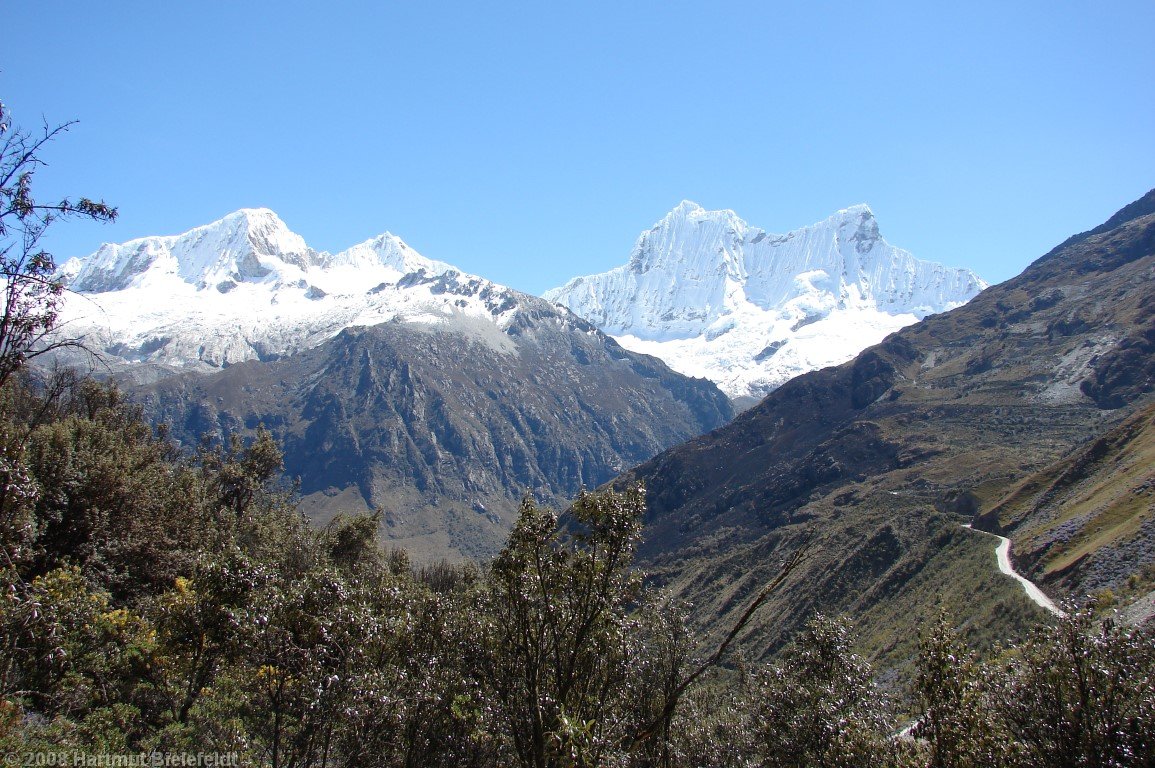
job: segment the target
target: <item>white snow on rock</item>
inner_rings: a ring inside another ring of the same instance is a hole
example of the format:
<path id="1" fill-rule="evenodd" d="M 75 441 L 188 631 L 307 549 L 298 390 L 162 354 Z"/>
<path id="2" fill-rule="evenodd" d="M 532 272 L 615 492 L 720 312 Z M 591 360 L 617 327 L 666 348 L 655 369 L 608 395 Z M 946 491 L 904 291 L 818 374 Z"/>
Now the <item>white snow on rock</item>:
<path id="1" fill-rule="evenodd" d="M 516 292 L 422 256 L 389 232 L 335 254 L 312 250 L 269 209 L 245 209 L 180 235 L 144 238 L 121 244 L 106 244 L 88 258 L 68 260 L 58 273 L 71 289 L 60 317 L 59 334 L 84 339 L 86 345 L 113 362 L 148 362 L 176 368 L 208 371 L 246 360 L 278 358 L 319 344 L 350 326 L 371 325 L 395 319 L 469 327 L 458 320 L 470 316 L 503 325 L 519 301 Z"/>
<path id="2" fill-rule="evenodd" d="M 918 260 L 883 240 L 868 206 L 850 207 L 815 225 L 777 236 L 750 226 L 731 211 L 708 211 L 687 200 L 639 237 L 627 264 L 602 274 L 576 278 L 545 295 L 617 339 L 625 348 L 659 357 L 680 373 L 711 379 L 732 397 L 760 397 L 801 372 L 844 362 L 888 334 L 927 315 L 963 304 L 986 286 L 974 273 Z M 389 232 L 334 254 L 312 249 L 268 209 L 244 209 L 182 234 L 104 245 L 89 257 L 69 259 L 57 272 L 71 290 L 60 316 L 59 335 L 81 339 L 113 364 L 153 363 L 173 369 L 208 371 L 246 360 L 278 358 L 318 345 L 348 327 L 371 325 L 396 319 L 477 329 L 494 325 L 504 331 L 528 296 L 422 256 Z M 493 342 L 493 332 L 478 332 L 481 343 Z"/>
<path id="3" fill-rule="evenodd" d="M 890 333 L 934 313 L 954 308 L 971 299 L 987 285 L 972 272 L 919 260 L 884 241 L 872 212 L 865 204 L 849 207 L 821 222 L 779 236 L 748 225 L 731 210 L 710 211 L 685 200 L 637 240 L 627 264 L 601 274 L 578 277 L 544 295 L 616 338 L 627 349 L 658 356 L 680 373 L 711 379 L 731 397 L 761 397 L 787 380 L 806 371 L 844 362 Z"/>

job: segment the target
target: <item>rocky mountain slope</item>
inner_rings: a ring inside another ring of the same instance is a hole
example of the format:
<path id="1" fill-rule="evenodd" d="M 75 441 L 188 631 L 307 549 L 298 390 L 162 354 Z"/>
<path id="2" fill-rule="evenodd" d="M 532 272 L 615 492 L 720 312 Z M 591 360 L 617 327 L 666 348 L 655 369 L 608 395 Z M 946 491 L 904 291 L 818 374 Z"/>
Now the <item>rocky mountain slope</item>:
<path id="1" fill-rule="evenodd" d="M 522 495 L 528 492 L 544 502 L 561 506 L 584 487 L 594 487 L 662 450 L 722 424 L 732 416 L 728 399 L 709 382 L 682 377 L 655 359 L 628 352 L 583 321 L 540 300 L 522 296 L 505 331 L 463 313 L 438 325 L 397 319 L 370 327 L 349 329 L 315 348 L 276 361 L 239 363 L 215 374 L 171 377 L 131 391 L 153 420 L 170 424 L 176 438 L 192 443 L 202 435 L 249 434 L 262 424 L 283 444 L 286 474 L 299 480 L 304 510 L 321 523 L 337 511 L 384 510 L 382 537 L 406 548 L 416 559 L 490 557 L 505 541 Z"/>
<path id="2" fill-rule="evenodd" d="M 987 528 L 1014 536 L 1018 563 L 1061 595 L 1109 594 L 1109 601 L 1133 599 L 1155 581 L 1155 405 L 1150 405 L 1064 458 L 1025 478 L 982 515 L 980 523 Z"/>
<path id="3" fill-rule="evenodd" d="M 555 305 L 421 257 L 392 234 L 383 235 L 335 255 L 312 250 L 269 210 L 243 210 L 182 235 L 105 246 L 88 259 L 70 261 L 62 269 L 73 291 L 64 314 L 64 333 L 83 336 L 154 421 L 168 423 L 176 439 L 193 446 L 205 435 L 218 439 L 267 427 L 284 446 L 286 475 L 299 481 L 304 508 L 321 523 L 337 512 L 383 509 L 382 534 L 420 559 L 488 557 L 504 542 L 523 493 L 556 505 L 679 442 L 724 424 L 732 416 L 731 403 L 713 384 L 676 374 L 658 360 L 626 350 L 584 321 Z"/>
<path id="4" fill-rule="evenodd" d="M 918 621 L 944 605 L 953 607 L 977 636 L 1007 637 L 1038 612 L 1013 582 L 997 573 L 988 537 L 962 528 L 959 523 L 995 519 L 1016 538 L 1014 522 L 1026 510 L 1045 507 L 1028 490 L 1034 473 L 1063 474 L 1054 461 L 1080 462 L 1078 450 L 1096 452 L 1095 441 L 1124 421 L 1152 402 L 1155 373 L 1155 191 L 1095 230 L 1073 238 L 1031 265 L 1021 276 L 986 290 L 966 305 L 901 330 L 844 365 L 799 376 L 725 427 L 658 456 L 619 479 L 618 484 L 644 482 L 650 509 L 643 552 L 647 565 L 674 593 L 694 603 L 704 624 L 721 627 L 769 577 L 784 554 L 806 544 L 810 557 L 775 597 L 763 629 L 745 639 L 755 654 L 773 650 L 813 609 L 856 617 L 872 653 L 900 660 L 914 651 Z M 1036 568 L 1033 572 L 1053 594 L 1077 594 L 1130 579 L 1135 590 L 1149 589 L 1154 552 L 1147 541 L 1151 525 L 1141 444 L 1134 444 L 1125 464 L 1116 465 L 1119 498 L 1131 494 L 1123 508 L 1102 510 L 1113 522 L 1126 513 L 1131 521 L 1115 529 L 1102 521 L 1091 530 L 1110 533 L 1080 539 L 1067 555 L 1089 552 L 1124 567 L 1086 571 L 1100 575 L 1087 581 L 1071 570 Z M 1076 518 L 1076 496 L 1051 496 L 1067 508 L 1051 513 L 1060 523 Z M 1028 527 L 1020 552 L 1039 552 Z M 1084 530 L 1085 516 L 1064 531 Z"/>
<path id="5" fill-rule="evenodd" d="M 268 209 L 245 209 L 180 235 L 145 238 L 122 244 L 106 244 L 85 259 L 70 259 L 59 270 L 72 291 L 61 315 L 62 333 L 81 337 L 113 367 L 170 373 L 174 370 L 212 371 L 246 360 L 272 360 L 313 347 L 349 327 L 370 325 L 398 318 L 436 323 L 453 314 L 464 314 L 504 326 L 517 299 L 514 291 L 421 256 L 393 234 L 386 233 L 336 254 L 314 251 Z"/>
<path id="6" fill-rule="evenodd" d="M 625 347 L 657 356 L 685 374 L 710 378 L 733 398 L 759 398 L 799 373 L 844 362 L 888 334 L 931 314 L 964 304 L 986 285 L 972 272 L 922 261 L 884 241 L 872 212 L 865 204 L 842 210 L 822 222 L 782 235 L 771 234 L 743 222 L 733 211 L 708 211 L 686 200 L 637 240 L 627 264 L 605 273 L 577 278 L 544 294 L 618 339 Z"/>

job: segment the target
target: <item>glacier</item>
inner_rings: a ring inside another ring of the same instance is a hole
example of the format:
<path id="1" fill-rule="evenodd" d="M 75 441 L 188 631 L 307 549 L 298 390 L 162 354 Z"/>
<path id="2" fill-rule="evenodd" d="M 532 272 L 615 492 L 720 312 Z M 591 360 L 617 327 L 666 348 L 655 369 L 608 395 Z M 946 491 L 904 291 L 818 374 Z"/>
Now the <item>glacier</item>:
<path id="1" fill-rule="evenodd" d="M 270 209 L 244 209 L 179 235 L 146 237 L 121 244 L 105 244 L 88 257 L 68 259 L 56 273 L 68 288 L 56 333 L 80 341 L 114 371 L 143 362 L 156 367 L 153 376 L 182 371 L 209 372 L 243 361 L 276 359 L 316 346 L 352 326 L 369 326 L 394 319 L 467 328 L 507 325 L 523 300 L 517 292 L 424 257 L 388 231 L 336 254 L 313 250 Z M 477 331 L 478 340 L 506 348 L 499 334 Z"/>
<path id="2" fill-rule="evenodd" d="M 779 236 L 751 226 L 730 210 L 710 211 L 686 200 L 638 238 L 626 264 L 601 274 L 578 277 L 544 295 L 549 302 L 573 312 L 630 350 L 658 357 L 679 373 L 711 380 L 738 402 L 759 398 L 799 373 L 844 362 L 888 334 L 927 315 L 963 304 L 986 286 L 973 272 L 922 261 L 884 241 L 869 206 L 851 206 L 816 224 Z M 319 345 L 349 327 L 373 325 L 394 320 L 451 325 L 498 349 L 509 350 L 505 332 L 531 297 L 421 255 L 389 231 L 337 253 L 313 250 L 270 209 L 243 209 L 179 235 L 146 237 L 119 244 L 104 244 L 91 255 L 62 263 L 57 275 L 69 288 L 59 316 L 58 336 L 81 340 L 106 367 L 145 379 L 186 371 L 211 372 L 243 361 L 277 359 Z"/>
<path id="3" fill-rule="evenodd" d="M 817 223 L 779 236 L 749 225 L 732 210 L 709 211 L 692 201 L 683 201 L 637 240 L 626 264 L 603 273 L 579 277 L 545 293 L 543 297 L 575 312 L 631 350 L 654 355 L 682 374 L 710 379 L 735 400 L 758 399 L 797 374 L 846 361 L 890 333 L 932 314 L 963 305 L 987 285 L 971 271 L 923 261 L 883 240 L 873 213 L 867 205 L 850 206 Z"/>

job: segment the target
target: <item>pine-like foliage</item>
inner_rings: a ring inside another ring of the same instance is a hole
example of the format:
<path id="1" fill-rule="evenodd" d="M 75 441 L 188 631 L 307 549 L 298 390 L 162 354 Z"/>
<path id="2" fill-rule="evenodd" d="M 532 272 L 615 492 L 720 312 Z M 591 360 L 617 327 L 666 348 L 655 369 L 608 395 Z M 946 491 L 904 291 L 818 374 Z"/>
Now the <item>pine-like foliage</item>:
<path id="1" fill-rule="evenodd" d="M 853 625 L 818 615 L 772 664 L 718 669 L 733 659 L 695 639 L 682 608 L 667 601 L 632 565 L 644 513 L 642 491 L 583 493 L 563 519 L 527 499 L 504 551 L 489 565 L 440 563 L 414 567 L 402 550 L 383 550 L 375 540 L 381 516 L 340 516 L 323 529 L 308 525 L 279 481 L 280 455 L 270 436 L 182 453 L 109 387 L 62 375 L 38 384 L 16 376 L 0 390 L 0 750 L 16 752 L 140 753 L 236 752 L 244 765 L 289 766 L 1051 766 L 1143 766 L 1155 761 L 1155 648 L 1151 635 L 1078 613 L 986 662 L 968 650 L 944 617 L 926 629 L 917 665 L 915 725 L 900 732 L 868 662 L 855 654 Z"/>

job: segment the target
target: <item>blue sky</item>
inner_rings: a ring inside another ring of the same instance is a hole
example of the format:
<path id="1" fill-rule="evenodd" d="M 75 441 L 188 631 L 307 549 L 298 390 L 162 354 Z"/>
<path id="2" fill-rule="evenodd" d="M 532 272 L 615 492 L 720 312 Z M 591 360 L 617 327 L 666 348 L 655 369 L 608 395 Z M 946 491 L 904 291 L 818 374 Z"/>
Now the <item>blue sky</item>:
<path id="1" fill-rule="evenodd" d="M 59 260 L 93 251 L 101 242 L 185 231 L 242 207 L 271 207 L 315 248 L 336 251 L 389 229 L 426 256 L 536 294 L 569 278 L 623 264 L 637 235 L 684 198 L 735 211 L 752 224 L 783 233 L 861 201 L 872 205 L 885 238 L 923 258 L 971 268 L 993 283 L 1007 279 L 1069 235 L 1096 225 L 1155 184 L 1155 3 L 1145 0 L 1106 3 L 626 2 L 215 2 L 8 2 L 0 4 L 0 97 L 24 128 L 76 119 L 80 123 L 50 148 L 36 186 L 42 197 L 95 195 L 121 208 L 116 225 L 60 224 L 48 244 Z"/>

